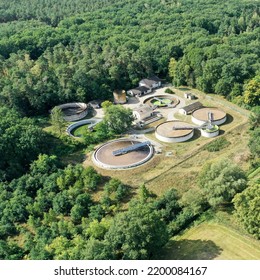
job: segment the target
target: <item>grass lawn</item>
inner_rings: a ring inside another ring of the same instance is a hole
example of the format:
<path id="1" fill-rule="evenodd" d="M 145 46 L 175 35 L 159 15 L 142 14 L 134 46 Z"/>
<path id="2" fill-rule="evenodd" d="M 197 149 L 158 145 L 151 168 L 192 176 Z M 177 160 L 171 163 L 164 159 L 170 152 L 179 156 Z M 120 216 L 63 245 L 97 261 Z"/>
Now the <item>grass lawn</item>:
<path id="1" fill-rule="evenodd" d="M 187 259 L 196 260 L 200 259 L 211 260 L 211 259 L 218 260 L 260 260 L 260 242 L 252 238 L 242 234 L 234 229 L 222 224 L 205 222 L 186 231 L 183 235 L 173 238 L 166 247 L 162 259 L 170 259 L 183 260 Z"/>
<path id="2" fill-rule="evenodd" d="M 231 144 L 216 152 L 208 152 L 203 146 L 215 140 L 218 138 L 211 139 L 195 136 L 193 140 L 182 143 L 171 144 L 165 143 L 163 147 L 163 152 L 159 155 L 155 155 L 152 159 L 142 166 L 128 170 L 107 170 L 95 167 L 102 175 L 116 177 L 126 184 L 136 187 L 140 186 L 144 182 L 147 187 L 158 195 L 162 195 L 164 192 L 173 187 L 177 189 L 181 192 L 184 192 L 196 185 L 196 179 L 198 174 L 202 167 L 206 162 L 219 160 L 223 158 L 227 158 L 236 163 L 245 170 L 249 168 L 247 158 L 249 153 L 247 145 L 248 138 L 247 125 L 234 129 L 230 132 L 224 134 L 226 139 Z M 152 133 L 148 134 L 145 135 L 152 140 L 158 141 Z M 85 166 L 94 164 L 89 159 L 84 162 Z M 166 152 L 172 151 L 172 156 L 166 156 Z"/>
<path id="3" fill-rule="evenodd" d="M 76 128 L 72 131 L 72 134 L 77 137 L 82 137 L 86 135 L 87 132 L 88 134 L 89 130 L 89 124 L 85 124 L 85 125 L 80 126 Z"/>

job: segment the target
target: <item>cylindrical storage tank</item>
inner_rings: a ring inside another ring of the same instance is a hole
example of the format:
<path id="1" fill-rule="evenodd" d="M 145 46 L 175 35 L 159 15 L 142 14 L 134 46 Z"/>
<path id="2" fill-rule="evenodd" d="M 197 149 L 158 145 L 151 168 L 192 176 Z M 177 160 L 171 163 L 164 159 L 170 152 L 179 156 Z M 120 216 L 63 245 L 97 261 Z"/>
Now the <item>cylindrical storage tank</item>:
<path id="1" fill-rule="evenodd" d="M 212 121 L 210 122 L 214 125 L 220 125 L 226 122 L 226 113 L 223 111 L 217 108 L 208 107 L 206 108 L 202 108 L 197 110 L 192 113 L 192 122 L 198 125 L 201 125 L 209 121 L 209 115 L 213 116 L 212 117 Z"/>
<path id="2" fill-rule="evenodd" d="M 113 95 L 114 99 L 114 103 L 117 104 L 125 104 L 127 102 L 126 95 L 126 91 L 124 90 L 114 90 Z"/>
<path id="3" fill-rule="evenodd" d="M 173 143 L 184 142 L 192 138 L 194 134 L 194 130 L 189 123 L 184 122 L 180 121 L 168 121 L 161 124 L 159 124 L 156 128 L 155 135 L 157 139 L 163 142 L 169 143 Z"/>
<path id="4" fill-rule="evenodd" d="M 216 125 L 215 125 L 211 128 L 204 128 L 200 129 L 201 133 L 201 135 L 208 138 L 212 138 L 218 136 L 219 134 L 219 127 Z"/>

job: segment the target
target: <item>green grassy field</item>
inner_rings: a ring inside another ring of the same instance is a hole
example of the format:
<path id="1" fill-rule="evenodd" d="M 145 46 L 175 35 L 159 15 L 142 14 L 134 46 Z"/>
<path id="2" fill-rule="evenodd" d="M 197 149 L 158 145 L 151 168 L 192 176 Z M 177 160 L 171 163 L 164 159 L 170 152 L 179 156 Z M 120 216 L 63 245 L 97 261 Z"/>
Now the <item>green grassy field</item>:
<path id="1" fill-rule="evenodd" d="M 85 124 L 87 125 L 83 125 L 78 127 L 72 131 L 72 134 L 77 137 L 84 137 L 89 130 L 88 128 L 89 124 Z"/>
<path id="2" fill-rule="evenodd" d="M 167 245 L 162 259 L 177 260 L 185 260 L 189 259 L 194 260 L 202 259 L 209 260 L 213 259 L 216 260 L 260 260 L 260 242 L 254 239 L 244 235 L 237 231 L 227 226 L 216 223 L 211 223 L 205 222 L 188 230 L 183 235 L 173 238 Z"/>

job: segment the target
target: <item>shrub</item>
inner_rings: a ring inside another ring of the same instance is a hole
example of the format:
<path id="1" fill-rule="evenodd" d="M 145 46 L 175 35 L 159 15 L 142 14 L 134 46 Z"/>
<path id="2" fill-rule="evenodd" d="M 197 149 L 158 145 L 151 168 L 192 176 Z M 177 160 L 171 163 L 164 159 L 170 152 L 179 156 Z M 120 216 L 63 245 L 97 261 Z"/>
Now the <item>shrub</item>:
<path id="1" fill-rule="evenodd" d="M 166 90 L 165 88 L 165 93 L 172 94 L 176 93 L 169 88 L 167 88 Z"/>
<path id="2" fill-rule="evenodd" d="M 222 138 L 219 138 L 212 142 L 206 145 L 205 145 L 204 149 L 208 151 L 209 152 L 214 152 L 219 151 L 227 147 L 231 144 L 225 137 L 220 137 Z"/>

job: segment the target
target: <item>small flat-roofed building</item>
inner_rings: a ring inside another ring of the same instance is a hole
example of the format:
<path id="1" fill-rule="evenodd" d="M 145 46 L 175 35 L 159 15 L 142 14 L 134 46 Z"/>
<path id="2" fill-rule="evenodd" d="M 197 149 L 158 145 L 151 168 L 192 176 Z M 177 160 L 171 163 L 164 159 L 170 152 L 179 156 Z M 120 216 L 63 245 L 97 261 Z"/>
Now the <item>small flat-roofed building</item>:
<path id="1" fill-rule="evenodd" d="M 179 109 L 179 113 L 184 114 L 182 115 L 187 115 L 192 113 L 194 111 L 203 107 L 203 106 L 200 102 L 196 102 Z"/>
<path id="2" fill-rule="evenodd" d="M 134 88 L 127 91 L 128 94 L 132 96 L 135 96 L 140 97 L 144 95 L 152 92 L 152 89 L 150 87 L 144 86 L 141 86 Z"/>
<path id="3" fill-rule="evenodd" d="M 196 98 L 196 96 L 192 93 L 184 93 L 184 97 L 187 99 L 191 100 L 195 100 Z"/>
<path id="4" fill-rule="evenodd" d="M 152 116 L 153 112 L 152 108 L 151 107 L 147 105 L 143 105 L 143 106 L 138 107 L 134 109 L 133 110 L 133 114 L 135 119 L 139 121 L 143 120 Z"/>

